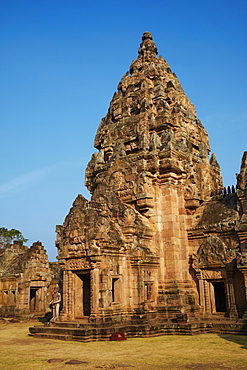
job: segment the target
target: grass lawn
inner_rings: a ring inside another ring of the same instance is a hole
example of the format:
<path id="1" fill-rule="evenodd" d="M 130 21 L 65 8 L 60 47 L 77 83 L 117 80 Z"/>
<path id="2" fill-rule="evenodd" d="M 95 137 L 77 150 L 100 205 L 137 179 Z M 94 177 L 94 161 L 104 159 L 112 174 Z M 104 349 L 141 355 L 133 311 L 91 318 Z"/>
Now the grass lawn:
<path id="1" fill-rule="evenodd" d="M 205 369 L 230 370 L 234 369 L 247 370 L 247 336 L 242 336 L 207 334 L 192 336 L 178 336 L 168 335 L 150 338 L 132 338 L 119 342 L 106 341 L 85 343 L 33 338 L 28 335 L 30 326 L 41 325 L 37 322 L 13 323 L 8 322 L 0 324 L 0 369 L 7 370 L 15 370 L 72 369 L 151 369 L 167 369 L 171 370 L 192 369 L 207 370 Z M 73 362 L 80 361 L 83 363 L 65 364 L 69 361 Z"/>

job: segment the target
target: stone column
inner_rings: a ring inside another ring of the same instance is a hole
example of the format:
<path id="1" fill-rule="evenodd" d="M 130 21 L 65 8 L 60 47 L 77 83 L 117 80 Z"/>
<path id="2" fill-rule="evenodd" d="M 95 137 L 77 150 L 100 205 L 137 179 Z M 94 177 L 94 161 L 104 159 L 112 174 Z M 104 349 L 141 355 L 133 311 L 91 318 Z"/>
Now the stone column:
<path id="1" fill-rule="evenodd" d="M 233 277 L 234 273 L 233 268 L 227 268 L 227 272 L 229 291 L 229 301 L 230 299 L 229 306 L 230 304 L 229 311 L 229 317 L 232 318 L 236 318 L 238 317 L 238 313 L 236 307 L 235 296 L 234 292 Z"/>
<path id="2" fill-rule="evenodd" d="M 238 269 L 242 272 L 244 278 L 245 292 L 245 297 L 247 301 L 247 250 L 245 246 L 244 245 L 242 253 L 237 259 L 237 265 Z M 246 318 L 247 316 L 247 311 L 245 308 L 244 318 Z M 244 239 L 246 243 L 247 241 L 247 236 L 245 233 L 246 237 L 246 239 L 242 238 L 242 243 Z"/>
<path id="3" fill-rule="evenodd" d="M 202 308 L 203 309 L 203 313 L 205 313 L 206 309 L 205 304 L 205 300 L 204 285 L 204 281 L 201 275 L 200 269 L 199 271 L 196 271 L 196 275 L 198 279 L 199 283 L 199 304 Z"/>
<path id="4" fill-rule="evenodd" d="M 68 295 L 67 286 L 68 272 L 65 270 L 63 270 L 63 300 L 63 305 L 62 310 L 60 314 L 60 319 L 61 321 L 65 321 L 67 317 L 67 313 Z"/>
<path id="5" fill-rule="evenodd" d="M 247 265 L 244 266 L 240 266 L 238 267 L 241 272 L 242 272 L 244 278 L 245 290 L 245 295 L 247 300 Z"/>
<path id="6" fill-rule="evenodd" d="M 48 311 L 49 309 L 47 301 L 47 286 L 44 286 L 43 293 L 44 291 L 44 299 L 43 303 L 44 307 L 44 309 L 47 313 L 47 309 Z"/>
<path id="7" fill-rule="evenodd" d="M 99 270 L 100 269 L 96 268 L 92 270 L 91 269 L 90 276 L 91 296 L 90 299 L 91 311 L 91 315 L 93 315 L 97 313 L 99 304 L 99 292 L 100 288 L 99 277 Z"/>
<path id="8" fill-rule="evenodd" d="M 207 314 L 211 314 L 211 308 L 210 303 L 209 290 L 208 281 L 204 279 L 203 281 L 204 291 L 205 307 L 205 311 Z"/>
<path id="9" fill-rule="evenodd" d="M 60 315 L 61 319 L 61 321 L 69 320 L 73 319 L 74 312 L 73 311 L 74 306 L 73 297 L 73 275 L 72 271 L 64 270 L 63 273 L 63 307 L 62 311 Z"/>
<path id="10" fill-rule="evenodd" d="M 20 277 L 18 282 L 17 297 L 16 296 L 17 302 L 16 307 L 19 309 L 28 309 L 29 311 L 29 307 L 26 303 L 26 290 L 27 290 L 25 282 L 23 278 L 23 274 L 20 274 Z M 29 290 L 29 287 L 28 288 Z"/>
<path id="11" fill-rule="evenodd" d="M 67 313 L 69 321 L 71 318 L 73 321 L 74 317 L 74 288 L 73 279 L 73 275 L 72 271 L 68 271 L 68 277 L 67 290 L 68 294 L 67 301 Z"/>

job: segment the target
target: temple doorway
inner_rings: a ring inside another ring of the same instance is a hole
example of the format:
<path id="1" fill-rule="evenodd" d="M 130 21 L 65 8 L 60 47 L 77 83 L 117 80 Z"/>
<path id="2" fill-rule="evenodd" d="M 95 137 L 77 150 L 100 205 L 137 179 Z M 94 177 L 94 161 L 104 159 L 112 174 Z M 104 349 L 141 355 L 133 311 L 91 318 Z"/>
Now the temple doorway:
<path id="1" fill-rule="evenodd" d="M 30 311 L 41 311 L 42 307 L 41 306 L 41 288 L 35 287 L 31 287 L 30 290 L 30 303 L 29 308 L 30 306 Z"/>
<path id="2" fill-rule="evenodd" d="M 81 273 L 83 272 L 79 273 L 76 273 L 75 276 L 75 318 L 82 318 L 86 316 L 90 316 L 90 301 L 91 291 L 90 276 L 90 272 Z"/>
<path id="3" fill-rule="evenodd" d="M 225 287 L 225 283 L 222 281 L 211 281 L 212 284 L 214 292 L 215 308 L 215 312 L 225 312 L 227 311 L 226 296 Z"/>

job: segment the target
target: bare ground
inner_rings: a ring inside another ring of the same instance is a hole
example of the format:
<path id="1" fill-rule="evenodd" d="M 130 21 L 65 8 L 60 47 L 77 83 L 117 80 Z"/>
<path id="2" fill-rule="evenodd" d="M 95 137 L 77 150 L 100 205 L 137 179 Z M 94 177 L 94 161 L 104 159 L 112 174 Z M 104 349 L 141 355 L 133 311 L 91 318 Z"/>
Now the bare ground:
<path id="1" fill-rule="evenodd" d="M 207 334 L 192 336 L 185 336 L 169 335 L 149 338 L 130 338 L 125 341 L 115 342 L 107 341 L 85 343 L 34 338 L 29 336 L 28 327 L 41 324 L 36 322 L 23 322 L 19 323 L 3 322 L 0 326 L 0 344 L 1 348 L 0 363 L 0 369 L 7 370 L 22 370 L 32 369 L 37 370 L 50 369 L 63 370 L 72 369 L 122 369 L 139 370 L 144 369 L 148 370 L 165 369 L 173 370 L 190 369 L 206 370 L 210 369 L 221 370 L 247 370 L 247 336 L 242 336 Z"/>

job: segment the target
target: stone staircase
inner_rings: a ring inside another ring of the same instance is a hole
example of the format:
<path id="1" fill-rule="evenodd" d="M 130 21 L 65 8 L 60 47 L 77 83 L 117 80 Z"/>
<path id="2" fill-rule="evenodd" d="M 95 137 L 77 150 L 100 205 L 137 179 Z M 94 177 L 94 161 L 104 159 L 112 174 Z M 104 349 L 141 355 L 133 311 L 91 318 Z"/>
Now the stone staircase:
<path id="1" fill-rule="evenodd" d="M 237 321 L 232 319 L 221 317 L 210 318 L 203 318 L 199 320 L 191 321 L 184 323 L 163 322 L 135 324 L 127 323 L 117 324 L 111 323 L 93 324 L 79 321 L 50 323 L 43 326 L 40 326 L 29 327 L 30 335 L 35 337 L 44 338 L 64 340 L 72 340 L 86 342 L 104 340 L 110 340 L 112 334 L 117 333 L 125 333 L 126 337 L 132 338 L 135 337 L 148 337 L 173 334 L 174 335 L 192 335 L 208 333 L 227 334 L 239 334 L 247 335 L 247 320 L 241 320 Z"/>

